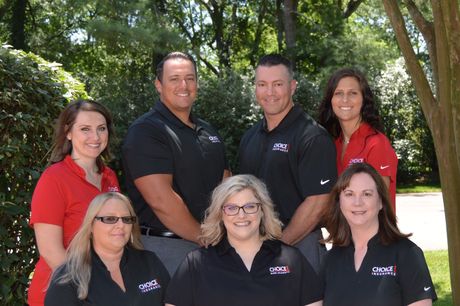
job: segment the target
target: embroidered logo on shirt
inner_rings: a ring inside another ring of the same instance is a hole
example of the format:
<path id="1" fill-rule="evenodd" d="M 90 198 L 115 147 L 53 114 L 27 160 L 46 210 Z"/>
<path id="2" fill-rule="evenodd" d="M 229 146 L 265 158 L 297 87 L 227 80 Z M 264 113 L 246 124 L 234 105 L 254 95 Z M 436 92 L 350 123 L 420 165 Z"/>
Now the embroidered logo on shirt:
<path id="1" fill-rule="evenodd" d="M 288 266 L 287 265 L 285 266 L 279 266 L 269 267 L 270 276 L 271 275 L 288 274 L 290 273 L 290 270 Z"/>
<path id="2" fill-rule="evenodd" d="M 364 158 L 352 158 L 354 159 L 350 159 L 349 164 L 349 165 L 357 163 L 362 163 L 364 162 Z"/>
<path id="3" fill-rule="evenodd" d="M 380 167 L 381 170 L 385 169 L 389 167 L 389 165 L 384 165 L 386 166 L 382 165 Z"/>
<path id="4" fill-rule="evenodd" d="M 320 184 L 323 185 L 324 185 L 330 181 L 331 180 L 324 180 L 324 182 L 321 178 Z"/>
<path id="5" fill-rule="evenodd" d="M 382 276 L 387 275 L 396 276 L 397 268 L 397 266 L 395 265 L 394 266 L 380 267 L 373 267 L 372 270 L 371 274 L 375 276 Z"/>
<path id="6" fill-rule="evenodd" d="M 153 279 L 153 280 L 143 283 L 138 286 L 140 290 L 142 293 L 146 293 L 153 290 L 162 288 L 160 287 L 162 286 L 158 283 L 157 279 Z"/>
<path id="7" fill-rule="evenodd" d="M 209 140 L 213 143 L 220 143 L 220 138 L 219 140 L 218 136 L 209 136 Z"/>
<path id="8" fill-rule="evenodd" d="M 119 192 L 119 191 L 118 187 L 114 186 L 109 186 L 108 189 L 109 192 Z"/>
<path id="9" fill-rule="evenodd" d="M 277 151 L 286 152 L 286 154 L 289 150 L 289 144 L 278 143 L 274 143 L 272 150 L 273 151 Z"/>
<path id="10" fill-rule="evenodd" d="M 429 290 L 430 290 L 431 287 L 429 286 L 430 287 L 425 287 L 423 288 L 425 292 Z"/>

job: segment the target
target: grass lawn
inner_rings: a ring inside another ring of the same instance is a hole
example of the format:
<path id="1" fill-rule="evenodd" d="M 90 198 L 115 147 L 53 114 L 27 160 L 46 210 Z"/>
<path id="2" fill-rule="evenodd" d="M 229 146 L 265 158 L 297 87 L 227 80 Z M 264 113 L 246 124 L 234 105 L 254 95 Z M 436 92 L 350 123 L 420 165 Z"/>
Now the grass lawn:
<path id="1" fill-rule="evenodd" d="M 448 258 L 448 253 L 446 249 L 441 251 L 426 251 L 424 252 L 433 282 L 434 283 L 438 299 L 434 304 L 434 306 L 453 306 L 451 289 L 450 280 Z"/>

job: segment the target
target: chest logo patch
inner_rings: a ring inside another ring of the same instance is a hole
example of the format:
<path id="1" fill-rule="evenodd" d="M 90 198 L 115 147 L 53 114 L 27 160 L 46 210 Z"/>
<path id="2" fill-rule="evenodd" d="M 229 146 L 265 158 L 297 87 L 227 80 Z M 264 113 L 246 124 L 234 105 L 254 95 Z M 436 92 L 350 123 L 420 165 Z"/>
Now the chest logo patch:
<path id="1" fill-rule="evenodd" d="M 278 151 L 285 152 L 285 153 L 289 152 L 289 148 L 290 146 L 289 144 L 279 143 L 274 143 L 272 150 L 273 151 Z"/>
<path id="2" fill-rule="evenodd" d="M 108 189 L 109 192 L 119 192 L 119 191 L 118 187 L 114 186 L 109 186 Z"/>
<path id="3" fill-rule="evenodd" d="M 396 276 L 397 271 L 397 267 L 395 264 L 394 266 L 378 267 L 374 266 L 371 271 L 371 275 L 378 276 L 383 276 L 387 275 Z"/>
<path id="4" fill-rule="evenodd" d="M 289 274 L 290 272 L 290 270 L 288 266 L 287 265 L 285 266 L 279 266 L 269 267 L 270 276 L 271 275 L 276 275 L 285 274 Z"/>
<path id="5" fill-rule="evenodd" d="M 218 136 L 209 136 L 209 140 L 213 143 L 220 143 L 220 138 L 219 140 Z"/>
<path id="6" fill-rule="evenodd" d="M 352 158 L 354 159 L 350 159 L 349 164 L 349 165 L 357 163 L 362 163 L 366 160 L 363 158 Z"/>
<path id="7" fill-rule="evenodd" d="M 158 283 L 157 279 L 154 279 L 147 282 L 143 283 L 138 286 L 140 290 L 142 293 L 146 293 L 153 290 L 160 289 L 161 287 L 162 286 Z"/>

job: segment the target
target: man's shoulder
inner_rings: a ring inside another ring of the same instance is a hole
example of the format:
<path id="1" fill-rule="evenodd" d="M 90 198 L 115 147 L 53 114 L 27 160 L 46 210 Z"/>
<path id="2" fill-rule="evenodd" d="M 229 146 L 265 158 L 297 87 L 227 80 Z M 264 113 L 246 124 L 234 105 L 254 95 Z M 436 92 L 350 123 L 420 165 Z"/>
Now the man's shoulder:
<path id="1" fill-rule="evenodd" d="M 243 135 L 242 138 L 242 140 L 250 138 L 255 135 L 256 135 L 256 133 L 262 129 L 263 121 L 263 119 L 257 122 L 247 130 L 246 131 Z"/>

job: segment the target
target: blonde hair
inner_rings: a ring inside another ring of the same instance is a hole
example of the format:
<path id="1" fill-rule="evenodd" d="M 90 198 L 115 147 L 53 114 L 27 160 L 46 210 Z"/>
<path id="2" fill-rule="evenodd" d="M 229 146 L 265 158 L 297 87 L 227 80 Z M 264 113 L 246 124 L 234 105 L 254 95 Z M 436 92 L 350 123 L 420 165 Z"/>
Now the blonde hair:
<path id="1" fill-rule="evenodd" d="M 259 179 L 252 175 L 237 175 L 225 179 L 222 183 L 215 188 L 211 197 L 211 203 L 206 211 L 204 220 L 201 226 L 201 232 L 200 239 L 205 246 L 211 245 L 215 245 L 220 242 L 226 233 L 222 218 L 223 213 L 222 208 L 228 199 L 235 194 L 247 189 L 251 190 L 256 198 L 261 204 L 262 217 L 259 229 L 259 232 L 262 240 L 277 239 L 281 237 L 282 229 L 282 224 L 277 215 L 274 209 L 274 205 L 269 195 L 266 185 Z"/>
<path id="2" fill-rule="evenodd" d="M 97 215 L 104 205 L 111 199 L 119 200 L 125 204 L 129 211 L 131 216 L 135 216 L 134 210 L 129 199 L 121 193 L 115 192 L 108 192 L 97 195 L 90 203 L 82 224 L 78 231 L 72 240 L 66 252 L 66 261 L 55 273 L 59 270 L 65 269 L 65 273 L 59 277 L 56 281 L 62 284 L 70 282 L 74 283 L 77 288 L 78 299 L 84 300 L 87 297 L 89 289 L 89 284 L 91 276 L 91 251 L 92 237 L 91 233 L 94 220 Z M 140 240 L 140 230 L 137 222 L 132 226 L 131 239 L 126 244 L 136 249 L 144 249 Z"/>

